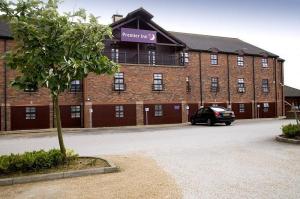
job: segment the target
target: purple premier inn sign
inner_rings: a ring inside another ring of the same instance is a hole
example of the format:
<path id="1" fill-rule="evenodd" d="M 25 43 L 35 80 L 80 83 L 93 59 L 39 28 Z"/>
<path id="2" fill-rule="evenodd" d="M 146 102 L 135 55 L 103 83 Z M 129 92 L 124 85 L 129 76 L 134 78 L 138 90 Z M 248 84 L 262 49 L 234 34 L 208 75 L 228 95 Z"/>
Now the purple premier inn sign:
<path id="1" fill-rule="evenodd" d="M 152 31 L 139 29 L 123 28 L 121 28 L 121 41 L 135 42 L 146 43 L 156 43 L 156 31 Z"/>

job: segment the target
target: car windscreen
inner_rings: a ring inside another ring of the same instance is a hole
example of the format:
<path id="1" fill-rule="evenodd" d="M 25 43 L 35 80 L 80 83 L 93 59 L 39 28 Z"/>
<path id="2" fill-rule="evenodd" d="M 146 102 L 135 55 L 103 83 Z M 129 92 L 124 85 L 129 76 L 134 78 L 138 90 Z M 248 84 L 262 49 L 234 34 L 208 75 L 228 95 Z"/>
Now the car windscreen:
<path id="1" fill-rule="evenodd" d="M 211 107 L 212 110 L 217 112 L 221 112 L 226 111 L 226 109 L 221 107 Z"/>

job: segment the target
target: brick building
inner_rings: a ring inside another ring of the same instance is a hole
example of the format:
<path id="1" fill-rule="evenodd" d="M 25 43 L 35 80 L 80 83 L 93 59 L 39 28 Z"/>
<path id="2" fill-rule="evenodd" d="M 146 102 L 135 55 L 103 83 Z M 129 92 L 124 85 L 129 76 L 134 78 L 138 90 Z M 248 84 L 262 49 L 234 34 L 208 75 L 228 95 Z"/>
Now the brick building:
<path id="1" fill-rule="evenodd" d="M 105 75 L 97 76 L 92 74 L 83 80 L 74 80 L 69 92 L 62 95 L 60 99 L 63 127 L 92 127 L 153 124 L 179 123 L 188 121 L 189 115 L 197 110 L 200 106 L 209 105 L 219 105 L 230 108 L 235 112 L 237 118 L 258 118 L 284 116 L 283 86 L 283 60 L 274 54 L 235 38 L 231 38 L 166 31 L 152 20 L 153 16 L 141 7 L 124 17 L 114 14 L 112 26 L 114 38 L 105 42 L 105 49 L 103 53 L 121 66 L 120 72 L 112 76 Z M 11 130 L 53 127 L 53 106 L 47 90 L 30 88 L 19 92 L 7 84 L 15 76 L 15 72 L 6 68 L 4 63 L 1 59 L 0 64 L 0 80 L 1 130 Z M 0 51 L 1 55 L 14 44 L 6 23 L 0 23 Z"/>

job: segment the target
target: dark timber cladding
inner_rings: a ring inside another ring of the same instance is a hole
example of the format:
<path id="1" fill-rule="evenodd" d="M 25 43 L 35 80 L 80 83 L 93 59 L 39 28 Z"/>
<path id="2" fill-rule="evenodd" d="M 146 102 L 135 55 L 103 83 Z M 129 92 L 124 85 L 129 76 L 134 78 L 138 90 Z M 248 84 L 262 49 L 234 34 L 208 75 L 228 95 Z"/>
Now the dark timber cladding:
<path id="1" fill-rule="evenodd" d="M 35 111 L 26 111 L 26 109 L 30 107 L 26 106 L 27 107 L 22 106 L 19 106 L 17 107 L 11 107 L 11 125 L 12 123 L 11 129 L 13 130 L 34 129 L 42 129 L 49 128 L 50 126 L 49 120 L 50 122 L 49 115 L 49 106 L 41 106 L 31 107 L 35 109 Z"/>
<path id="2" fill-rule="evenodd" d="M 162 124 L 181 123 L 182 121 L 182 108 L 181 104 L 177 103 L 179 104 L 144 104 L 144 109 L 149 107 L 149 111 L 147 112 L 145 110 L 144 115 L 144 124 Z M 157 107 L 161 107 L 161 109 L 159 108 Z"/>
<path id="3" fill-rule="evenodd" d="M 136 105 L 134 104 L 119 104 L 117 105 L 93 105 L 93 116 L 92 121 L 93 127 L 100 127 L 119 126 L 129 126 L 136 125 Z M 122 108 L 119 107 L 124 107 Z"/>
<path id="4" fill-rule="evenodd" d="M 190 117 L 202 106 L 212 106 L 216 105 L 231 109 L 235 112 L 236 118 L 241 119 L 275 117 L 284 115 L 283 70 L 284 60 L 272 53 L 236 38 L 232 38 L 215 36 L 167 31 L 153 21 L 153 15 L 144 9 L 140 8 L 129 13 L 124 17 L 116 14 L 111 25 L 113 38 L 105 40 L 103 54 L 121 66 L 119 72 L 111 76 L 107 75 L 96 76 L 92 74 L 87 76 L 84 80 L 73 80 L 82 86 L 82 90 L 73 93 L 67 92 L 62 94 L 60 98 L 62 124 L 63 128 L 121 126 L 152 124 L 164 124 L 188 122 Z M 4 61 L 0 60 L 0 77 L 1 130 L 43 128 L 53 127 L 53 105 L 48 93 L 43 89 L 30 93 L 12 88 L 7 85 L 17 75 L 14 71 L 6 69 Z M 14 44 L 8 25 L 0 20 L 0 51 L 1 55 Z M 293 101 L 299 105 L 298 101 Z"/>

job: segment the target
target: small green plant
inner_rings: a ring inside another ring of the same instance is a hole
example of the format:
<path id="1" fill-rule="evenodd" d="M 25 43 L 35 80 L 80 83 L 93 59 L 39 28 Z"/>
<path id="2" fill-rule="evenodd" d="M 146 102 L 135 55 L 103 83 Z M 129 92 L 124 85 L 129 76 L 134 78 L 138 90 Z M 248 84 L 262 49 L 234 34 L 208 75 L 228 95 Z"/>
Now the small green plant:
<path id="1" fill-rule="evenodd" d="M 16 172 L 23 172 L 38 171 L 43 169 L 47 169 L 51 168 L 56 167 L 70 161 L 74 160 L 79 156 L 72 151 L 68 153 L 66 158 L 64 158 L 64 156 L 59 149 L 52 149 L 52 150 L 46 151 L 42 150 L 30 152 L 26 152 L 22 154 L 13 154 L 0 156 L 0 175 L 4 174 L 8 174 Z"/>
<path id="2" fill-rule="evenodd" d="M 297 136 L 300 136 L 300 125 L 294 124 L 289 124 L 287 125 L 283 125 L 282 127 L 282 131 L 283 135 L 289 138 L 293 138 Z"/>

